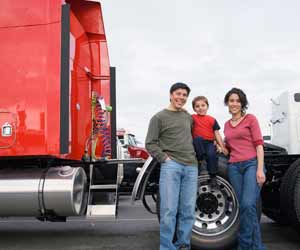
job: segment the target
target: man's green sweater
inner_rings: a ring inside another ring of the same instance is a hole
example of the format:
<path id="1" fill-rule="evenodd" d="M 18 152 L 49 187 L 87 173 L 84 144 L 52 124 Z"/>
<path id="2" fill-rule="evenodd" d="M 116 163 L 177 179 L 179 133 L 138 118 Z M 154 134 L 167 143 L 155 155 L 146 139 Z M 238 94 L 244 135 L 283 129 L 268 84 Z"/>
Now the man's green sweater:
<path id="1" fill-rule="evenodd" d="M 193 121 L 189 113 L 185 111 L 173 111 L 166 109 L 164 109 L 153 116 L 150 122 L 146 139 L 146 148 L 150 154 L 152 156 L 158 160 L 161 163 L 165 161 L 167 157 L 185 165 L 197 165 L 196 155 L 194 150 L 191 133 Z"/>

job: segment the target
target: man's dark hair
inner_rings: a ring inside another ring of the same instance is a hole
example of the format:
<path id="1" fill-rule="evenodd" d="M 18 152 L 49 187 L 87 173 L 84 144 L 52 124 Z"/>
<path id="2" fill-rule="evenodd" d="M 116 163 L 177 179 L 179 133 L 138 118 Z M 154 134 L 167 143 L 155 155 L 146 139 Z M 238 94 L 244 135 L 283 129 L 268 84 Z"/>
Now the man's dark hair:
<path id="1" fill-rule="evenodd" d="M 174 84 L 173 84 L 170 89 L 170 94 L 171 94 L 178 89 L 185 89 L 187 91 L 187 95 L 189 95 L 190 91 L 190 89 L 187 84 L 179 82 L 178 82 Z"/>
<path id="2" fill-rule="evenodd" d="M 232 94 L 235 94 L 239 96 L 239 101 L 240 99 L 241 105 L 242 113 L 245 113 L 247 109 L 249 104 L 247 98 L 246 94 L 240 89 L 238 88 L 233 88 L 229 91 L 228 91 L 224 98 L 224 103 L 227 107 L 228 105 L 229 99 Z"/>

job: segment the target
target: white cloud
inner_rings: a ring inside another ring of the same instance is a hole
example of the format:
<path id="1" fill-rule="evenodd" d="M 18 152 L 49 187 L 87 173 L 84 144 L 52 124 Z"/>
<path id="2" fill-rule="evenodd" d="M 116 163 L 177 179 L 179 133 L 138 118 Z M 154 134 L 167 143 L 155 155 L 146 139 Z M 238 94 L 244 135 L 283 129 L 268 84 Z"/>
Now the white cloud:
<path id="1" fill-rule="evenodd" d="M 144 139 L 150 117 L 156 112 L 168 105 L 168 91 L 171 84 L 177 81 L 182 81 L 188 83 L 192 89 L 191 97 L 204 94 L 209 98 L 211 104 L 210 113 L 215 115 L 221 125 L 229 116 L 223 104 L 223 98 L 225 94 L 232 86 L 243 88 L 249 97 L 250 105 L 249 111 L 257 115 L 265 134 L 268 133 L 268 123 L 270 111 L 270 98 L 278 95 L 284 90 L 298 88 L 300 77 L 300 35 L 298 25 L 300 18 L 298 14 L 300 2 L 295 0 L 279 1 L 281 0 L 241 1 L 215 0 L 204 1 L 194 0 L 154 0 L 150 1 L 140 0 L 123 1 L 101 0 L 112 66 L 117 66 L 117 112 L 118 126 L 128 128 L 140 138 Z M 187 107 L 191 111 L 190 99 Z"/>

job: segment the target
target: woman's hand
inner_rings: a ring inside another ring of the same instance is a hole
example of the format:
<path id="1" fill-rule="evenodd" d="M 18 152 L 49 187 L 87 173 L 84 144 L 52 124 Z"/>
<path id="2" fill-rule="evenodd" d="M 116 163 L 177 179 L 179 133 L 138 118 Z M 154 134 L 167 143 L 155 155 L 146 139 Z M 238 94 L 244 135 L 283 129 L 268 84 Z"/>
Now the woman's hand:
<path id="1" fill-rule="evenodd" d="M 262 186 L 266 179 L 265 174 L 263 170 L 257 170 L 256 176 L 257 182 L 259 186 Z"/>
<path id="2" fill-rule="evenodd" d="M 222 149 L 219 145 L 215 143 L 215 145 L 217 153 L 222 153 Z"/>
<path id="3" fill-rule="evenodd" d="M 225 146 L 223 149 L 223 154 L 226 156 L 230 155 L 229 154 L 229 152 L 227 148 Z"/>
<path id="4" fill-rule="evenodd" d="M 217 153 L 223 153 L 226 157 L 229 153 L 229 152 L 226 147 L 221 147 L 220 145 L 216 144 L 215 147 L 216 145 L 216 149 Z"/>

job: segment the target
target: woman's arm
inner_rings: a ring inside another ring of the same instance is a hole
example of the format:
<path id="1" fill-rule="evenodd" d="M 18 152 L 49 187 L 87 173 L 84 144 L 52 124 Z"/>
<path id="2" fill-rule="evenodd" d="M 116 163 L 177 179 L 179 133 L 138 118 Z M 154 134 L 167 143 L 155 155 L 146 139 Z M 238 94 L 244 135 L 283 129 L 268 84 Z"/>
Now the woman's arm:
<path id="1" fill-rule="evenodd" d="M 266 179 L 264 171 L 264 152 L 263 145 L 259 145 L 256 147 L 257 155 L 257 163 L 258 161 L 256 177 L 257 178 L 257 182 L 260 186 L 264 183 Z"/>
<path id="2" fill-rule="evenodd" d="M 263 143 L 264 145 L 263 138 L 261 132 L 261 131 L 257 118 L 253 115 L 249 115 L 251 120 L 250 127 L 250 128 L 252 139 L 253 142 L 256 147 L 257 159 L 258 164 L 257 169 L 256 177 L 257 179 L 257 183 L 261 186 L 265 182 L 266 178 L 265 176 L 263 166 L 264 168 L 264 154 Z"/>

